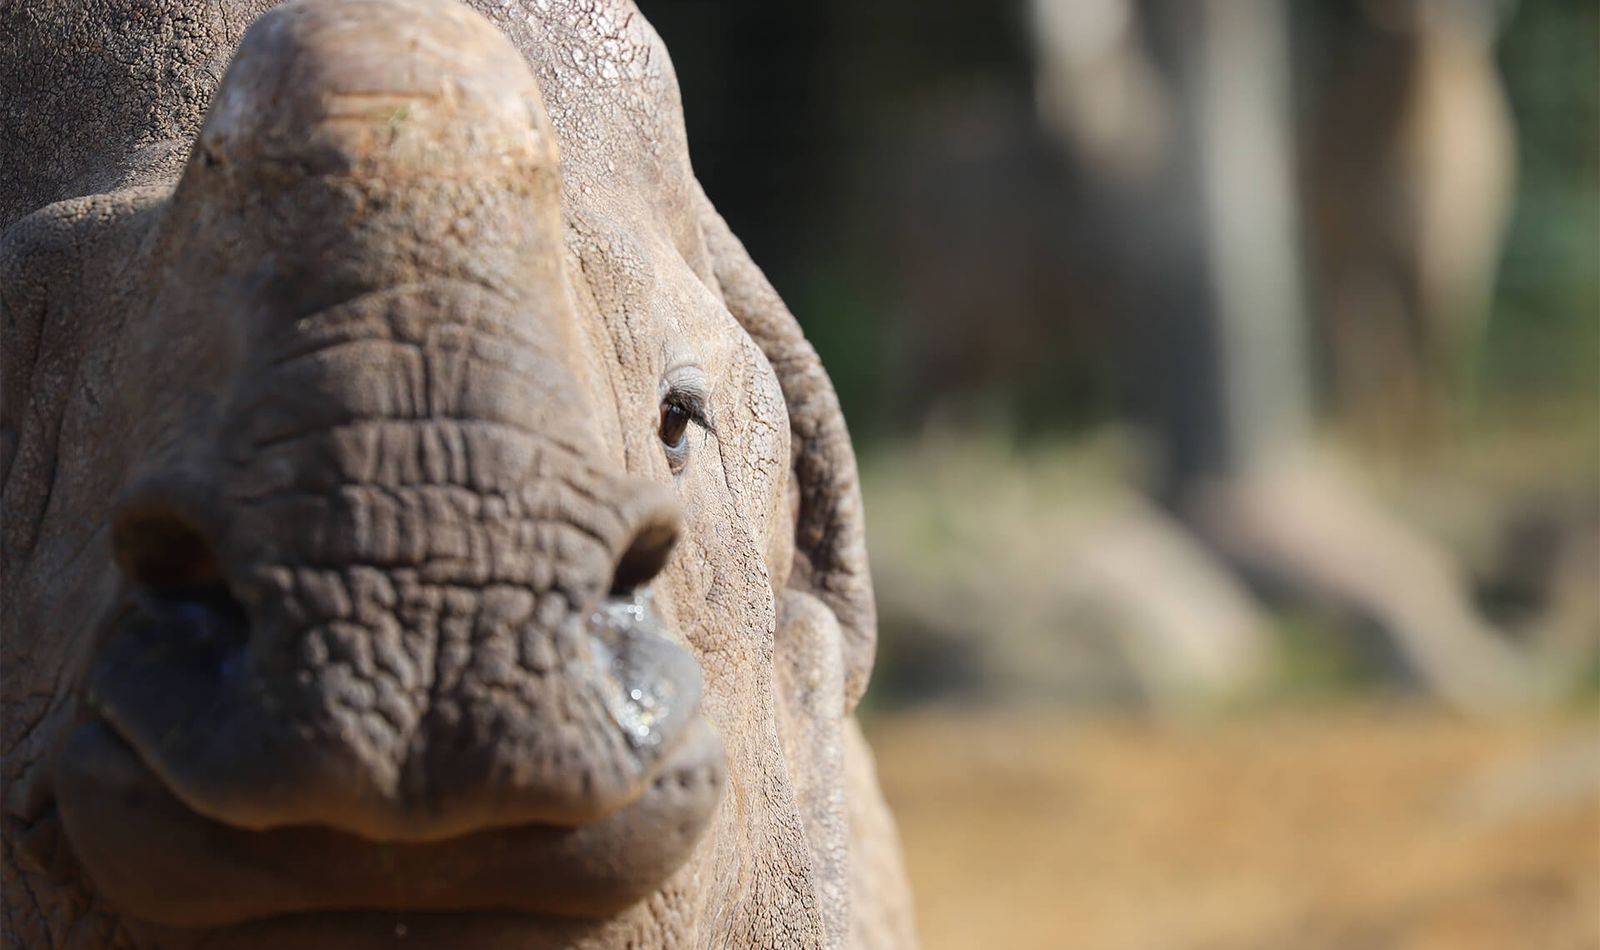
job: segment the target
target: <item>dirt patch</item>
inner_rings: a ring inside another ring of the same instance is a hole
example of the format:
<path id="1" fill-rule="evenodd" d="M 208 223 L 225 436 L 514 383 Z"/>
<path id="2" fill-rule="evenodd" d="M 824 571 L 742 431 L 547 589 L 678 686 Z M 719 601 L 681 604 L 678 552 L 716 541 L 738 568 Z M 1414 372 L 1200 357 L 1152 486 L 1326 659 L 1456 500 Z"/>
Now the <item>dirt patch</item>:
<path id="1" fill-rule="evenodd" d="M 887 797 L 899 818 L 926 948 L 1119 948 L 1468 950 L 1600 948 L 1600 724 L 1592 715 L 1487 725 L 1418 709 L 1365 709 L 1298 713 L 1203 723 L 1089 720 L 1045 714 L 917 714 L 876 720 L 868 725 Z"/>

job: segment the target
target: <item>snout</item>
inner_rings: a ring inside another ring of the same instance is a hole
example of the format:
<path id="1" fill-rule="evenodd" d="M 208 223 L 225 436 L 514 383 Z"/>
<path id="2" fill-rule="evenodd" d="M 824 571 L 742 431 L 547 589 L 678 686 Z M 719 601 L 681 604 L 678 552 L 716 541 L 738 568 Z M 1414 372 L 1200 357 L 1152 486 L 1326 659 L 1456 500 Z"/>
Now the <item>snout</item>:
<path id="1" fill-rule="evenodd" d="M 601 448 L 564 266 L 558 158 L 536 84 L 519 54 L 485 21 L 461 7 L 410 0 L 290 2 L 256 21 L 224 79 L 171 208 L 164 240 L 193 243 L 237 360 L 232 384 L 201 427 L 204 449 L 141 475 L 117 503 L 111 534 L 127 594 L 89 665 L 82 722 L 57 762 L 58 795 L 72 845 L 102 891 L 140 917 L 186 927 L 288 914 L 369 909 L 505 909 L 544 914 L 609 914 L 651 892 L 689 856 L 716 806 L 724 779 L 721 742 L 701 717 L 698 664 L 651 605 L 651 582 L 668 562 L 680 524 L 669 488 L 621 473 Z"/>
<path id="2" fill-rule="evenodd" d="M 370 780 L 356 763 L 345 772 L 342 791 L 313 765 L 342 750 L 326 748 L 286 718 L 273 721 L 272 683 L 249 683 L 251 621 L 219 586 L 142 591 L 113 628 L 90 681 L 85 719 L 60 753 L 54 776 L 59 809 L 76 854 L 106 896 L 137 917 L 175 927 L 208 928 L 334 911 L 510 912 L 541 917 L 604 917 L 617 914 L 659 889 L 694 850 L 720 797 L 725 776 L 722 742 L 698 714 L 699 680 L 683 650 L 668 639 L 650 605 L 648 589 L 604 598 L 584 620 L 588 654 L 560 671 L 569 696 L 596 706 L 600 713 L 586 722 L 559 715 L 504 723 L 506 728 L 569 734 L 572 744 L 543 771 L 533 762 L 513 772 L 472 768 L 471 759 L 507 759 L 492 733 L 484 746 L 460 746 L 413 764 L 419 784 L 388 799 L 340 795 Z M 620 783 L 593 780 L 596 761 L 619 752 Z"/>
<path id="3" fill-rule="evenodd" d="M 271 563 L 259 561 L 263 527 L 250 509 L 201 517 L 206 489 L 158 478 L 132 492 L 113 519 L 113 542 L 128 585 L 124 606 L 109 623 L 87 679 L 86 705 L 189 809 L 248 831 L 320 824 L 379 841 L 430 841 L 519 824 L 581 826 L 634 803 L 663 769 L 711 762 L 715 738 L 698 725 L 702 683 L 698 666 L 654 610 L 650 581 L 666 560 L 677 525 L 676 509 L 656 485 L 619 478 L 595 480 L 577 500 L 534 511 L 540 485 L 504 520 L 473 519 L 430 505 L 431 486 L 388 485 L 399 511 L 371 512 L 365 494 L 336 494 L 337 503 L 306 502 L 297 494 L 267 510 L 278 526 Z M 408 552 L 380 557 L 362 547 L 361 522 L 392 517 L 395 537 L 419 539 Z M 493 536 L 536 522 L 521 548 L 498 545 Z M 441 534 L 470 538 L 462 552 L 442 553 L 428 537 Z M 329 538 L 347 538 L 331 553 L 320 546 Z M 205 524 L 228 525 L 213 537 Z"/>

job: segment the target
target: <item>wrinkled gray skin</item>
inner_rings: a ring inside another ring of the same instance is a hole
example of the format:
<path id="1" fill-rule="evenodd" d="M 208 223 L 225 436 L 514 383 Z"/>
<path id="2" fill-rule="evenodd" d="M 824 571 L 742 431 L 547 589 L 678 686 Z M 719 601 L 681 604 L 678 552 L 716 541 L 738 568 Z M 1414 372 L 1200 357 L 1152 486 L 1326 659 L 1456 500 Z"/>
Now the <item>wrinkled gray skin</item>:
<path id="1" fill-rule="evenodd" d="M 603 0 L 479 0 L 477 12 L 444 0 L 300 0 L 275 9 L 244 0 L 35 0 L 0 5 L 0 310 L 3 314 L 4 924 L 7 947 L 899 947 L 913 944 L 897 843 L 852 713 L 869 675 L 875 630 L 853 456 L 832 388 L 796 323 L 707 201 L 690 172 L 675 81 L 661 42 L 632 7 Z"/>

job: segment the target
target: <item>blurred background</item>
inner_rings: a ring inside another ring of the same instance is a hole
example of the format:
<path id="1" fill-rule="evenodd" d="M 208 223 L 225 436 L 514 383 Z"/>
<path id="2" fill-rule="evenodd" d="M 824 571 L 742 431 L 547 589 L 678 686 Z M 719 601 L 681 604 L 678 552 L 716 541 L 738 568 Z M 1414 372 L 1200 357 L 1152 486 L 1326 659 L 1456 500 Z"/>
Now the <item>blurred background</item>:
<path id="1" fill-rule="evenodd" d="M 640 0 L 674 55 L 698 177 L 803 323 L 836 382 L 860 455 L 881 626 L 879 665 L 862 714 L 902 831 L 926 946 L 1149 948 L 1600 948 L 1600 5 L 1590 0 L 1395 0 L 1291 4 L 1275 0 L 876 0 Z"/>

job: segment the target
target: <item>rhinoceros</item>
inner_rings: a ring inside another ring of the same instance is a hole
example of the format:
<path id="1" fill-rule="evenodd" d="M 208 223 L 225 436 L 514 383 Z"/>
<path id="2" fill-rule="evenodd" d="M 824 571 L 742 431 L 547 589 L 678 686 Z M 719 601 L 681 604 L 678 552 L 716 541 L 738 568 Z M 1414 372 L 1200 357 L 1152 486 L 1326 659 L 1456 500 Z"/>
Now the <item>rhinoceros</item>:
<path id="1" fill-rule="evenodd" d="M 3 314 L 4 926 L 7 947 L 908 947 L 914 942 L 898 842 L 854 713 L 873 664 L 875 622 L 853 450 L 830 382 L 797 323 L 707 199 L 691 171 L 674 72 L 662 43 L 631 4 L 615 0 L 133 0 L 17 0 L 0 4 L 0 305 Z"/>

